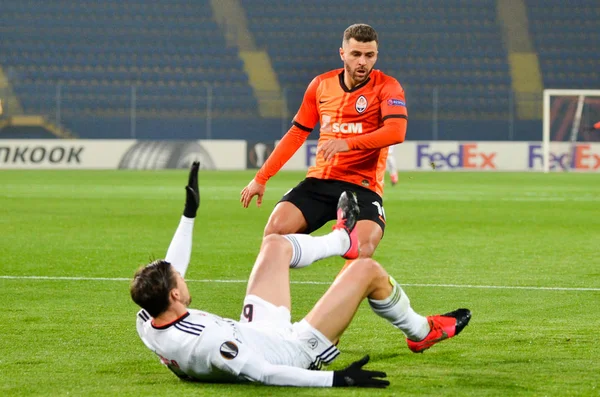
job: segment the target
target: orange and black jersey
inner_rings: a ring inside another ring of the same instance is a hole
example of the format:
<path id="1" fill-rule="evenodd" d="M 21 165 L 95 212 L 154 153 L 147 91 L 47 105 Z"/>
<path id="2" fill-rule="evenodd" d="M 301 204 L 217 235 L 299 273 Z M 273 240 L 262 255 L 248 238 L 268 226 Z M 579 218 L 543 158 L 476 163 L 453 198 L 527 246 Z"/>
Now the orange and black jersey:
<path id="1" fill-rule="evenodd" d="M 320 131 L 318 149 L 329 139 L 346 139 L 351 151 L 337 153 L 331 161 L 326 162 L 317 149 L 316 164 L 308 170 L 307 177 L 344 181 L 365 187 L 382 196 L 388 146 L 402 142 L 406 132 L 407 112 L 404 91 L 398 81 L 378 70 L 373 70 L 366 81 L 351 89 L 347 88 L 344 82 L 344 69 L 336 69 L 315 77 L 306 90 L 303 101 L 293 121 L 293 126 L 257 175 L 258 183 L 266 183 L 269 177 L 275 174 L 307 138 L 316 125 L 320 122 Z"/>

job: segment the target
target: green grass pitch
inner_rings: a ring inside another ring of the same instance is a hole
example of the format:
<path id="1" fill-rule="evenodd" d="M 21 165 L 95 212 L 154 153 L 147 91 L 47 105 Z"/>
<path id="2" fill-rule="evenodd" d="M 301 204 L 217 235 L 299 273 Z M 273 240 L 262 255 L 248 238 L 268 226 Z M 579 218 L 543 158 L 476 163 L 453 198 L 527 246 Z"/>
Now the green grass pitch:
<path id="1" fill-rule="evenodd" d="M 457 338 L 443 342 L 423 354 L 411 354 L 399 332 L 363 305 L 339 345 L 342 354 L 332 366 L 336 370 L 369 352 L 373 369 L 387 371 L 392 386 L 385 390 L 333 389 L 291 389 L 249 385 L 208 385 L 183 383 L 159 364 L 138 338 L 135 329 L 136 308 L 128 296 L 128 281 L 139 265 L 164 256 L 183 209 L 187 171 L 0 171 L 0 299 L 3 308 L 0 324 L 0 396 L 56 395 L 183 396 L 301 395 L 305 396 L 392 395 L 464 395 L 485 396 L 600 395 L 600 343 L 596 335 L 600 327 L 600 174 L 461 173 L 402 173 L 399 186 L 387 188 L 384 204 L 388 221 L 386 233 L 375 256 L 404 287 L 416 311 L 429 315 L 468 306 L 474 314 L 471 323 Z M 262 232 L 274 203 L 303 177 L 303 173 L 282 173 L 270 181 L 262 208 L 242 209 L 239 203 L 239 192 L 252 177 L 252 172 L 200 172 L 202 203 L 195 229 L 192 261 L 187 276 L 195 307 L 237 320 L 247 279 L 260 244 Z M 344 262 L 341 258 L 332 258 L 292 272 L 293 318 L 297 321 L 313 306 Z"/>

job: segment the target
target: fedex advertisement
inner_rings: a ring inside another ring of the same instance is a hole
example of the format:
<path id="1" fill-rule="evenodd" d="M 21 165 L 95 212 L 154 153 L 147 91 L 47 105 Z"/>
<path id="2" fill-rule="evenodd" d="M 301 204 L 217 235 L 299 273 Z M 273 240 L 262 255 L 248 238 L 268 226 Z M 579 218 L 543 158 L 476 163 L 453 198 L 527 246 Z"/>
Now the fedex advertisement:
<path id="1" fill-rule="evenodd" d="M 498 166 L 498 150 L 486 143 L 439 142 L 406 142 L 396 146 L 392 155 L 396 157 L 398 168 L 402 170 L 465 170 L 469 171 L 490 170 L 496 170 Z M 306 168 L 314 165 L 317 151 L 317 141 L 307 141 L 304 146 L 302 164 Z M 505 165 L 510 168 L 510 163 Z M 296 161 L 301 160 L 297 157 Z"/>
<path id="2" fill-rule="evenodd" d="M 531 142 L 487 141 L 483 142 L 451 141 L 409 141 L 395 146 L 391 155 L 395 157 L 398 169 L 405 171 L 425 171 L 434 172 L 457 171 L 543 171 L 543 147 L 542 142 Z M 567 170 L 582 172 L 600 172 L 600 143 L 579 143 L 574 146 L 567 142 L 555 142 L 550 144 L 550 171 L 557 171 Z M 317 141 L 308 140 L 283 167 L 284 170 L 304 170 L 315 164 Z"/>
<path id="3" fill-rule="evenodd" d="M 427 143 L 416 143 L 416 168 L 418 169 L 430 167 L 434 169 L 442 169 L 446 168 L 451 169 L 482 170 L 488 169 L 493 170 L 497 170 L 497 159 L 498 151 L 495 151 L 491 148 L 482 148 L 480 143 L 455 143 L 442 147 L 445 144 Z"/>
<path id="4" fill-rule="evenodd" d="M 406 142 L 398 146 L 394 153 L 400 169 L 405 170 L 440 171 L 515 171 L 524 170 L 525 144 L 512 142 L 470 142 L 448 141 L 432 141 L 430 142 Z M 408 143 L 407 147 L 403 146 Z"/>
<path id="5" fill-rule="evenodd" d="M 575 171 L 589 171 L 600 172 L 600 143 L 578 143 L 574 145 L 567 142 L 562 142 L 558 143 L 554 142 L 550 144 L 549 162 L 551 171 L 562 171 L 566 170 Z M 543 147 L 541 143 L 530 143 L 528 150 L 528 163 L 527 165 L 529 170 L 543 170 Z"/>

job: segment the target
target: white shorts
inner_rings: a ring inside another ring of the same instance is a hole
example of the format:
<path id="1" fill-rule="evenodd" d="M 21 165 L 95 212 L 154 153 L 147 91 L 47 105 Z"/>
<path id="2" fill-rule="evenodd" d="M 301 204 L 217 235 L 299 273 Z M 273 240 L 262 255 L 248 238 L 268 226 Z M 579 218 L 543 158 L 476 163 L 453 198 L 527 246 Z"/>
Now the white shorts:
<path id="1" fill-rule="evenodd" d="M 309 369 L 320 369 L 323 364 L 330 364 L 340 353 L 338 349 L 319 331 L 313 327 L 305 319 L 292 324 L 289 310 L 282 306 L 278 307 L 267 301 L 255 295 L 249 295 L 245 297 L 244 304 L 239 322 L 247 324 L 258 333 L 256 343 L 261 345 L 261 351 L 267 360 L 273 364 L 289 365 Z"/>
<path id="2" fill-rule="evenodd" d="M 247 295 L 244 300 L 244 303 L 240 317 L 240 323 L 263 323 L 272 326 L 279 326 L 283 327 L 287 326 L 291 326 L 291 315 L 289 311 L 286 307 L 280 306 L 279 307 L 255 295 Z"/>

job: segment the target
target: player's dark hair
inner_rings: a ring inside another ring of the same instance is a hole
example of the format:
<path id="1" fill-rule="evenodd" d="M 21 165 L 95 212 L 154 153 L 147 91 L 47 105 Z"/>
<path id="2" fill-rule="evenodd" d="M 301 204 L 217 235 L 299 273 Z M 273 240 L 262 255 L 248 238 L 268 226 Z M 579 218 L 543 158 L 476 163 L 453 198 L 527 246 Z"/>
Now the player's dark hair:
<path id="1" fill-rule="evenodd" d="M 130 293 L 133 301 L 148 312 L 152 317 L 156 317 L 168 309 L 169 303 L 169 299 L 170 291 L 177 287 L 177 280 L 170 263 L 164 260 L 155 260 L 146 266 L 141 268 L 136 272 L 133 280 L 130 286 Z"/>
<path id="2" fill-rule="evenodd" d="M 375 41 L 378 45 L 378 35 L 374 28 L 369 25 L 365 24 L 353 24 L 344 30 L 343 41 L 346 42 L 352 38 L 359 42 L 368 42 Z"/>

